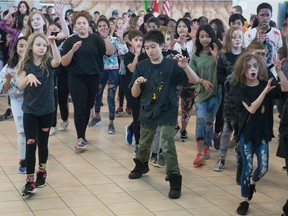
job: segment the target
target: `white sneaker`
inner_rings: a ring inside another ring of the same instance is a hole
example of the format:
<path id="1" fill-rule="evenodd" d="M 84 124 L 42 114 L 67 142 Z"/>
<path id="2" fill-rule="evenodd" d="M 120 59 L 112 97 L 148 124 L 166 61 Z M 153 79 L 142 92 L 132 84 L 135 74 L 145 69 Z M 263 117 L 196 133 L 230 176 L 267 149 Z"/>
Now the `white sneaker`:
<path id="1" fill-rule="evenodd" d="M 51 136 L 55 134 L 56 132 L 56 128 L 55 127 L 51 127 L 50 130 L 49 135 Z"/>
<path id="2" fill-rule="evenodd" d="M 61 123 L 58 129 L 59 131 L 63 131 L 67 130 L 67 129 L 69 122 L 70 121 L 65 121 L 61 122 Z"/>

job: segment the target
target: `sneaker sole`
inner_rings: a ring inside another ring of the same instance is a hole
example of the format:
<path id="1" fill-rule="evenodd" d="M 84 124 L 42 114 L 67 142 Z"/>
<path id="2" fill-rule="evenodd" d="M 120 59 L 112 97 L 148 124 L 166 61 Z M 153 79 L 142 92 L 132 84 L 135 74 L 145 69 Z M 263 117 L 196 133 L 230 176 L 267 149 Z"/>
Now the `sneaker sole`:
<path id="1" fill-rule="evenodd" d="M 222 172 L 224 170 L 224 166 L 223 169 L 220 169 L 214 168 L 212 169 L 216 172 Z"/>
<path id="2" fill-rule="evenodd" d="M 42 188 L 46 186 L 46 183 L 43 184 L 35 187 L 39 188 Z"/>
<path id="3" fill-rule="evenodd" d="M 108 130 L 108 134 L 115 134 L 115 132 L 109 131 Z"/>
<path id="4" fill-rule="evenodd" d="M 29 191 L 24 193 L 25 192 L 22 192 L 22 196 L 25 197 L 35 194 L 37 192 L 37 188 L 36 187 L 33 191 Z"/>
<path id="5" fill-rule="evenodd" d="M 193 165 L 196 167 L 206 165 L 206 164 L 205 160 L 204 162 L 200 162 L 194 163 L 193 161 Z"/>
<path id="6" fill-rule="evenodd" d="M 180 140 L 182 142 L 186 142 L 188 138 L 183 139 L 182 137 Z"/>
<path id="7" fill-rule="evenodd" d="M 75 150 L 77 152 L 87 151 L 87 147 L 77 147 L 76 145 Z"/>
<path id="8" fill-rule="evenodd" d="M 18 170 L 18 173 L 21 174 L 26 174 L 26 171 L 22 172 Z"/>

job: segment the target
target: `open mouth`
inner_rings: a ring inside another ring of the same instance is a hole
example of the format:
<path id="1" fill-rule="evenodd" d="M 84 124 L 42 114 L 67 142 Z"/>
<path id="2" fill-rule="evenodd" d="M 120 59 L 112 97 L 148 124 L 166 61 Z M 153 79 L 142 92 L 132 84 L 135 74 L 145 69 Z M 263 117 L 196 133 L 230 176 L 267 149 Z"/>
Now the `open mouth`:
<path id="1" fill-rule="evenodd" d="M 254 79 L 256 77 L 256 73 L 251 73 L 251 75 Z"/>

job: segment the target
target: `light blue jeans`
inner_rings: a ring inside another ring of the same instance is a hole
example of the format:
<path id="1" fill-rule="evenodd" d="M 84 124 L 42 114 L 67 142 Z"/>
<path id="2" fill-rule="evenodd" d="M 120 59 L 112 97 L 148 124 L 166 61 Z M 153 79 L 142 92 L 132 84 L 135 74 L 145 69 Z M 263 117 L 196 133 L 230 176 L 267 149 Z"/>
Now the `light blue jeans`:
<path id="1" fill-rule="evenodd" d="M 26 150 L 26 139 L 24 134 L 23 119 L 23 114 L 22 107 L 23 99 L 21 98 L 14 98 L 10 97 L 11 101 L 11 108 L 14 119 L 15 124 L 16 126 L 16 130 L 18 135 L 17 140 L 18 151 L 19 159 L 21 160 L 25 160 Z"/>
<path id="2" fill-rule="evenodd" d="M 196 116 L 196 141 L 200 140 L 204 140 L 205 145 L 210 146 L 212 146 L 212 142 L 214 131 L 214 120 L 220 104 L 222 96 L 222 89 L 218 88 L 217 94 L 214 96 L 200 103 L 195 102 Z"/>
<path id="3" fill-rule="evenodd" d="M 241 135 L 239 140 L 241 149 L 242 159 L 242 170 L 240 182 L 241 182 L 241 196 L 244 197 L 248 197 L 249 193 L 250 177 L 252 176 L 252 181 L 256 182 L 260 180 L 266 173 L 268 171 L 269 153 L 269 149 L 268 144 L 269 143 L 264 140 L 263 139 L 261 143 L 253 143 L 251 139 L 246 143 L 244 143 L 244 139 L 242 135 Z M 253 174 L 253 176 L 252 174 L 253 170 L 253 154 L 255 153 L 257 157 L 257 167 Z"/>

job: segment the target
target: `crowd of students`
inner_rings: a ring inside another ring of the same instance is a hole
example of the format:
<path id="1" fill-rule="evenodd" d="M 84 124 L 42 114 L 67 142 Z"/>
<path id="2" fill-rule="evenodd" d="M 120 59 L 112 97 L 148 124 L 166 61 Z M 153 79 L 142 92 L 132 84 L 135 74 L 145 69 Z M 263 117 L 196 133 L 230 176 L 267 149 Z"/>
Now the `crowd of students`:
<path id="1" fill-rule="evenodd" d="M 187 141 L 189 132 L 187 127 L 194 105 L 196 116 L 195 138 L 197 151 L 193 165 L 197 167 L 204 165 L 209 158 L 211 146 L 219 151 L 219 159 L 212 170 L 219 172 L 223 171 L 231 135 L 235 141 L 237 160 L 236 182 L 241 185 L 241 193 L 242 201 L 236 210 L 239 215 L 247 215 L 249 203 L 256 191 L 255 186 L 268 170 L 269 162 L 269 143 L 273 136 L 273 109 L 276 99 L 280 117 L 285 118 L 286 103 L 288 88 L 286 60 L 287 55 L 288 15 L 285 19 L 280 32 L 271 21 L 273 9 L 269 3 L 262 3 L 257 6 L 256 15 L 250 17 L 250 26 L 243 16 L 240 5 L 233 7 L 227 29 L 220 19 L 209 20 L 203 16 L 192 20 L 189 12 L 177 21 L 165 15 L 155 16 L 149 12 L 140 11 L 138 16 L 130 11 L 119 16 L 118 10 L 113 11 L 112 17 L 108 18 L 96 11 L 91 15 L 85 11 L 76 12 L 68 10 L 64 13 L 64 4 L 58 3 L 53 7 L 31 8 L 24 0 L 4 12 L 0 24 L 2 63 L 3 67 L 0 78 L 0 88 L 2 92 L 8 92 L 8 108 L 1 120 L 14 116 L 18 137 L 19 167 L 18 172 L 28 174 L 22 195 L 28 195 L 45 186 L 47 174 L 46 168 L 49 135 L 56 133 L 58 103 L 62 121 L 58 127 L 59 131 L 66 130 L 69 123 L 68 97 L 70 93 L 74 109 L 74 120 L 77 136 L 75 152 L 87 150 L 86 128 L 97 125 L 101 120 L 101 108 L 104 88 L 108 84 L 107 95 L 109 115 L 108 134 L 115 134 L 115 115 L 124 112 L 124 99 L 126 99 L 126 112 L 133 117 L 131 124 L 126 126 L 126 142 L 131 145 L 135 138 L 135 167 L 129 175 L 129 179 L 137 179 L 149 171 L 148 163 L 160 167 L 165 167 L 166 179 L 170 184 L 169 198 L 177 198 L 181 196 L 182 175 L 179 168 L 175 143 L 175 137 L 180 130 L 180 141 Z M 288 152 L 285 130 L 280 130 L 282 143 L 277 155 L 287 159 Z M 36 146 L 38 146 L 39 164 L 35 181 Z M 257 155 L 258 167 L 253 171 L 253 153 Z M 178 120 L 178 105 L 181 111 L 181 124 Z M 283 208 L 285 216 L 288 206 L 287 202 Z M 116 97 L 119 98 L 119 105 L 116 109 Z"/>

